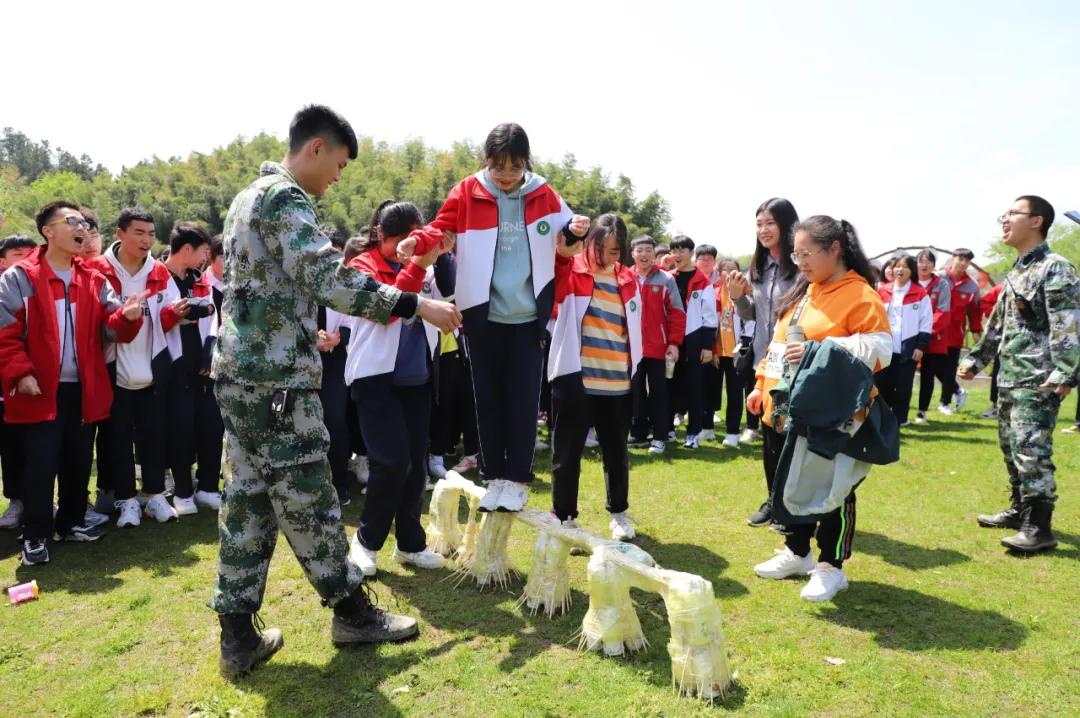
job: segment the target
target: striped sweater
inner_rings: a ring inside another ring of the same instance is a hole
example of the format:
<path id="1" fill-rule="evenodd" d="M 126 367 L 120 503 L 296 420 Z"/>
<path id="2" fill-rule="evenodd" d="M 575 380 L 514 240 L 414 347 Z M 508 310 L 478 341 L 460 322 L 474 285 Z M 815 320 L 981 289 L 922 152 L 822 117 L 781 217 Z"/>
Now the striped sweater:
<path id="1" fill-rule="evenodd" d="M 582 380 L 586 394 L 607 396 L 628 394 L 630 390 L 629 364 L 630 360 L 625 314 L 614 273 L 594 273 L 594 285 L 591 299 L 581 325 L 582 338 L 581 353 Z"/>

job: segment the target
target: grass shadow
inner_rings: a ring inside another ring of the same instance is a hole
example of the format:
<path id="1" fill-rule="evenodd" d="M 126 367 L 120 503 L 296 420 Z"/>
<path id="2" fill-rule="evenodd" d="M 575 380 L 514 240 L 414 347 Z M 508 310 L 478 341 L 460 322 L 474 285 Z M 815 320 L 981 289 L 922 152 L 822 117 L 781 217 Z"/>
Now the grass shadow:
<path id="1" fill-rule="evenodd" d="M 1023 644 L 1028 634 L 1027 628 L 997 612 L 971 609 L 915 591 L 872 581 L 855 581 L 848 590 L 837 595 L 832 606 L 823 607 L 816 616 L 829 622 L 873 634 L 876 643 L 885 648 L 913 651 L 938 650 L 1015 650 Z"/>
<path id="2" fill-rule="evenodd" d="M 890 538 L 880 534 L 858 530 L 856 539 L 859 552 L 880 556 L 886 563 L 913 570 L 922 570 L 944 566 L 948 566 L 970 561 L 970 557 L 958 551 L 940 548 L 928 548 Z"/>

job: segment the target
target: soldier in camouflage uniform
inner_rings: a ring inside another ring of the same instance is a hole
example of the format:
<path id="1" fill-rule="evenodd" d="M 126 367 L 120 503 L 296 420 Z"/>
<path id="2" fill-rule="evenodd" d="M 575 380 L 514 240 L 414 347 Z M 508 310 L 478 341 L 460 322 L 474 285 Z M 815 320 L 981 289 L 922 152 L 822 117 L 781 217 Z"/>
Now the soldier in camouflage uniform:
<path id="1" fill-rule="evenodd" d="M 234 199 L 225 221 L 222 323 L 213 358 L 214 389 L 225 422 L 228 465 L 231 469 L 219 515 L 219 566 L 210 606 L 219 614 L 222 628 L 220 668 L 228 676 L 241 675 L 282 647 L 281 632 L 273 629 L 263 631 L 252 622 L 263 598 L 268 567 L 280 528 L 323 603 L 333 608 L 332 639 L 339 644 L 403 639 L 417 634 L 416 620 L 376 609 L 363 589 L 361 573 L 350 552 L 327 462 L 328 439 L 319 396 L 322 366 L 317 350 L 317 305 L 384 323 L 392 316 L 419 316 L 449 331 L 461 321 L 453 305 L 427 300 L 378 283 L 370 276 L 342 266 L 327 237 L 319 229 L 310 195 L 320 195 L 357 154 L 357 138 L 346 121 L 327 107 L 313 106 L 301 110 L 290 125 L 289 151 L 282 163 L 264 162 L 258 178 Z"/>
<path id="2" fill-rule="evenodd" d="M 1001 541 L 1007 548 L 1027 553 L 1053 548 L 1057 544 L 1050 527 L 1056 492 L 1052 447 L 1053 432 L 1061 401 L 1077 383 L 1080 366 L 1080 286 L 1076 270 L 1065 258 L 1051 252 L 1045 238 L 1055 215 L 1052 206 L 1042 198 L 1022 195 L 1001 218 L 1005 243 L 1017 249 L 1019 257 L 1005 279 L 1003 291 L 990 317 L 986 334 L 960 366 L 959 379 L 970 379 L 998 356 L 1000 363 L 998 386 L 999 439 L 1012 489 L 1012 506 L 994 515 L 980 515 L 977 522 L 984 527 L 1015 528 L 1020 532 Z"/>

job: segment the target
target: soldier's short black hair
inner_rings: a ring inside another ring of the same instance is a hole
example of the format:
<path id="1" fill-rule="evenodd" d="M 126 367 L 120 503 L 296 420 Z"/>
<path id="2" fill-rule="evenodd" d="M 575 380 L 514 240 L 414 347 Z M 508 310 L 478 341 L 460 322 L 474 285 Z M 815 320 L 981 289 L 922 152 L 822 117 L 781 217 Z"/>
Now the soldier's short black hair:
<path id="1" fill-rule="evenodd" d="M 196 222 L 185 221 L 177 223 L 170 232 L 169 247 L 172 253 L 179 252 L 184 245 L 191 245 L 195 250 L 210 243 L 210 236 L 206 229 Z"/>
<path id="2" fill-rule="evenodd" d="M 122 210 L 117 220 L 117 228 L 121 230 L 126 230 L 132 222 L 136 221 L 154 223 L 153 216 L 143 208 L 139 207 L 130 207 Z"/>
<path id="3" fill-rule="evenodd" d="M 349 152 L 349 159 L 355 159 L 358 155 L 358 142 L 353 128 L 341 115 L 324 105 L 308 105 L 299 110 L 291 121 L 289 129 L 289 153 L 296 153 L 311 139 L 319 137 L 333 146 L 347 145 Z"/>
<path id="4" fill-rule="evenodd" d="M 72 202 L 64 200 L 58 200 L 49 203 L 39 209 L 35 216 L 35 220 L 38 231 L 44 238 L 43 229 L 53 218 L 53 216 L 58 210 L 66 208 L 78 211 L 80 206 Z"/>
<path id="5" fill-rule="evenodd" d="M 670 249 L 680 249 L 693 250 L 695 246 L 694 241 L 688 236 L 682 234 L 674 236 L 670 244 Z"/>
<path id="6" fill-rule="evenodd" d="M 28 236 L 16 234 L 7 237 L 0 241 L 0 259 L 6 259 L 7 252 L 19 249 L 34 249 L 38 244 Z"/>
<path id="7" fill-rule="evenodd" d="M 210 238 L 210 259 L 212 261 L 223 255 L 223 239 L 221 234 L 217 234 Z"/>
<path id="8" fill-rule="evenodd" d="M 1041 197 L 1033 195 L 1024 195 L 1017 198 L 1015 201 L 1025 200 L 1029 203 L 1030 216 L 1038 216 L 1044 218 L 1040 231 L 1043 237 L 1046 238 L 1053 223 L 1055 216 L 1055 212 L 1052 206 L 1048 201 Z"/>

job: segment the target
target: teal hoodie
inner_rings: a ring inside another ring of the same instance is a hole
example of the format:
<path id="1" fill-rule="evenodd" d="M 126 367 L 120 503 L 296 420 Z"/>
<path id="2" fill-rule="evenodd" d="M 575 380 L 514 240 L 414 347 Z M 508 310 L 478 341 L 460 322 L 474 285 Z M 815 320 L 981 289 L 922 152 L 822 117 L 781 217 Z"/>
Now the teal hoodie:
<path id="1" fill-rule="evenodd" d="M 532 277 L 531 256 L 524 215 L 524 197 L 545 183 L 544 178 L 527 171 L 520 187 L 508 193 L 498 188 L 485 170 L 478 174 L 481 183 L 496 199 L 498 211 L 498 233 L 490 295 L 489 320 L 497 323 L 510 324 L 520 324 L 536 320 L 537 312 Z"/>

